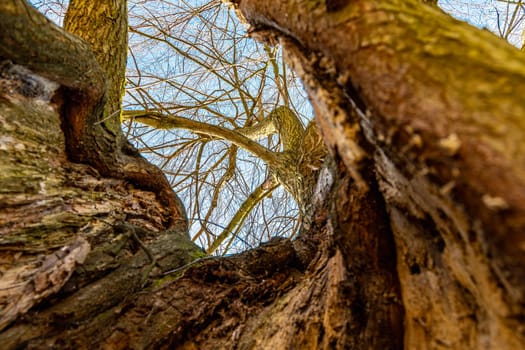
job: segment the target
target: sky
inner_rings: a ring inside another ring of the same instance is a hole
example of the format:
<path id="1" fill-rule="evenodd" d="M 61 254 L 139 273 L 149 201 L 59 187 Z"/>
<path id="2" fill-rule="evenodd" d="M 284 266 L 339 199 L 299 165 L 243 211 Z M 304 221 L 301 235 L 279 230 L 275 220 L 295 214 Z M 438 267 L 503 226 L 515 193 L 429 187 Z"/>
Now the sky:
<path id="1" fill-rule="evenodd" d="M 439 0 L 438 5 L 445 11 L 457 18 L 470 23 L 480 28 L 485 28 L 495 33 L 504 33 L 508 28 L 505 23 L 509 23 L 516 8 L 519 10 L 516 13 L 516 19 L 514 22 L 516 26 L 508 38 L 509 42 L 520 48 L 523 42 L 522 35 L 524 27 L 525 3 L 521 6 L 511 5 L 505 1 L 497 0 Z"/>

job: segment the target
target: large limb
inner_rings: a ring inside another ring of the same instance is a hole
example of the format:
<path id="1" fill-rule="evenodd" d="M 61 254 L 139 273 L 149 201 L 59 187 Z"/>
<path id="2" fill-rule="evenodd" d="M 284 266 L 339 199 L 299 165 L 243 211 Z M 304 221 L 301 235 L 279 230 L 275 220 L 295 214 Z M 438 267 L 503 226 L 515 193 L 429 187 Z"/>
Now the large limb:
<path id="1" fill-rule="evenodd" d="M 324 158 L 326 151 L 324 146 L 317 133 L 316 123 L 310 123 L 306 131 L 300 120 L 292 110 L 285 106 L 279 106 L 272 110 L 263 120 L 252 126 L 232 130 L 219 126 L 197 121 L 171 114 L 155 111 L 123 111 L 123 118 L 131 120 L 159 129 L 184 129 L 197 133 L 226 140 L 244 149 L 264 161 L 268 166 L 273 176 L 295 198 L 302 209 L 312 191 L 320 164 Z M 283 152 L 279 153 L 273 152 L 254 141 L 274 133 L 278 133 Z"/>
<path id="2" fill-rule="evenodd" d="M 356 142 L 372 160 L 386 202 L 396 243 L 399 275 L 407 317 L 406 336 L 407 346 L 418 344 L 418 337 L 437 341 L 442 333 L 454 344 L 467 332 L 480 333 L 485 324 L 496 330 L 489 338 L 494 347 L 512 347 L 523 342 L 523 334 L 511 331 L 523 320 L 525 295 L 525 234 L 525 120 L 525 106 L 518 91 L 525 91 L 525 63 L 517 50 L 488 32 L 479 30 L 455 20 L 420 0 L 292 1 L 272 1 L 239 0 L 234 3 L 248 22 L 254 37 L 285 42 L 312 99 L 321 131 L 332 152 L 341 157 L 356 180 L 360 178 L 370 160 L 358 155 Z M 317 81 L 332 81 L 341 94 L 337 99 Z M 356 107 L 353 117 L 340 111 L 350 106 Z M 472 314 L 476 322 L 463 322 L 464 314 Z"/>
<path id="3" fill-rule="evenodd" d="M 240 133 L 223 127 L 193 120 L 175 115 L 171 115 L 153 111 L 124 111 L 123 116 L 126 119 L 130 119 L 158 129 L 183 129 L 213 137 L 227 140 L 251 153 L 264 161 L 270 166 L 276 166 L 280 163 L 276 154 Z"/>
<path id="4" fill-rule="evenodd" d="M 140 188 L 155 192 L 158 198 L 166 206 L 166 225 L 188 226 L 186 220 L 181 220 L 185 215 L 183 206 L 171 189 L 167 180 L 160 170 L 152 165 L 139 155 L 137 151 L 122 139 L 121 131 L 105 119 L 113 115 L 105 116 L 107 97 L 107 83 L 104 72 L 88 44 L 75 36 L 66 32 L 55 25 L 22 0 L 10 0 L 0 3 L 0 40 L 2 44 L 0 50 L 0 58 L 10 60 L 14 63 L 25 66 L 34 72 L 60 84 L 62 89 L 55 97 L 56 101 L 61 104 L 62 126 L 66 139 L 66 150 L 70 160 L 91 165 L 103 176 L 124 178 Z M 122 30 L 122 27 L 115 26 L 115 30 Z M 172 218 L 178 218 L 175 223 Z"/>
<path id="5" fill-rule="evenodd" d="M 466 24 L 455 21 L 438 10 L 414 0 L 408 1 L 352 1 L 316 3 L 305 1 L 287 1 L 267 2 L 242 0 L 235 2 L 255 33 L 272 31 L 281 35 L 290 35 L 303 47 L 324 56 L 324 65 L 363 113 L 363 123 L 371 132 L 372 137 L 401 169 L 413 166 L 421 173 L 426 173 L 462 204 L 468 216 L 478 222 L 476 232 L 488 240 L 490 252 L 508 266 L 513 265 L 517 284 L 525 276 L 521 267 L 525 262 L 523 251 L 525 244 L 525 165 L 524 121 L 525 107 L 518 92 L 525 89 L 525 68 L 522 57 L 516 54 L 516 49 L 487 32 L 475 30 Z M 335 124 L 319 115 L 321 129 L 342 153 L 344 159 L 348 140 L 344 136 L 345 121 Z M 465 45 L 471 46 L 472 50 L 464 50 Z"/>

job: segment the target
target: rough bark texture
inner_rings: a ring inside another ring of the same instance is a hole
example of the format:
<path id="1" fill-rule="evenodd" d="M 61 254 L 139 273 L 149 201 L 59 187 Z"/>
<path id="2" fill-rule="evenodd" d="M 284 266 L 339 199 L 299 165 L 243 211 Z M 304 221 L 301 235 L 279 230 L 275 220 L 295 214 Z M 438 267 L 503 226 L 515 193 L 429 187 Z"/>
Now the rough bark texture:
<path id="1" fill-rule="evenodd" d="M 140 247 L 140 242 L 165 240 L 164 221 L 174 214 L 155 200 L 155 194 L 136 189 L 124 180 L 102 178 L 93 167 L 70 163 L 66 157 L 64 136 L 60 127 L 61 122 L 55 105 L 48 105 L 47 94 L 58 86 L 19 68 L 10 65 L 2 71 L 0 82 L 2 96 L 0 110 L 2 139 L 0 184 L 1 189 L 0 232 L 1 266 L 0 295 L 1 307 L 0 328 L 4 328 L 8 323 L 37 303 L 60 290 L 75 290 L 94 280 L 118 270 L 121 263 L 135 253 L 144 260 L 145 256 Z M 138 280 L 139 285 L 125 284 L 131 290 L 140 287 L 141 273 L 152 262 L 140 260 L 128 268 L 128 273 Z M 152 231 L 135 236 L 123 229 L 122 222 Z M 62 288 L 80 263 L 85 264 L 70 281 L 73 285 Z M 120 284 L 104 287 L 104 294 L 112 295 L 114 289 L 121 289 Z M 173 235 L 172 242 L 187 232 L 170 231 Z M 85 303 L 79 303 L 82 309 L 89 310 Z M 115 277 L 127 269 L 121 268 Z M 198 257 L 199 248 L 193 247 Z M 118 302 L 117 296 L 110 303 Z"/>
<path id="2" fill-rule="evenodd" d="M 2 250 L 0 292 L 0 330 L 34 306 L 54 294 L 59 302 L 52 302 L 54 315 L 73 323 L 82 322 L 119 303 L 132 292 L 140 290 L 149 277 L 203 256 L 203 252 L 189 241 L 184 210 L 161 172 L 143 159 L 128 144 L 119 142 L 120 133 L 105 126 L 102 121 L 106 90 L 105 77 L 90 48 L 86 43 L 56 27 L 23 1 L 5 1 L 0 4 L 0 91 L 1 99 L 0 116 L 2 123 L 1 160 L 0 245 Z M 48 335 L 49 330 L 45 324 L 25 334 L 31 338 Z M 7 347 L 20 345 L 24 340 L 6 333 Z M 88 165 L 73 164 L 70 160 L 84 162 Z M 80 293 L 70 296 L 76 289 L 83 289 Z M 46 324 L 52 317 L 44 317 Z"/>
<path id="3" fill-rule="evenodd" d="M 120 123 L 120 113 L 125 83 L 125 76 L 127 53 L 127 0 L 104 0 L 95 2 L 83 0 L 71 0 L 64 20 L 64 29 L 69 32 L 83 39 L 90 44 L 98 63 L 104 71 L 107 81 L 106 100 L 102 119 L 107 129 L 112 130 L 115 135 L 121 136 Z"/>
<path id="4" fill-rule="evenodd" d="M 360 168 L 353 135 L 356 128 L 361 127 L 368 142 L 367 154 L 372 155 L 381 191 L 386 201 L 398 257 L 398 270 L 406 315 L 405 346 L 423 348 L 516 348 L 524 345 L 524 245 L 525 211 L 524 105 L 516 91 L 525 91 L 523 59 L 514 48 L 487 32 L 476 30 L 416 1 L 268 2 L 241 0 L 237 4 L 256 37 L 284 37 L 308 87 L 325 140 L 339 153 L 349 168 Z M 356 106 L 358 117 L 350 118 L 338 109 L 349 104 Z M 338 82 L 332 89 L 321 84 L 324 79 Z M 311 51 L 310 57 L 300 57 Z"/>
<path id="5" fill-rule="evenodd" d="M 454 21 L 436 9 L 413 0 L 287 1 L 241 0 L 236 5 L 260 39 L 279 40 L 286 47 L 289 60 L 302 77 L 314 105 L 317 122 L 332 155 L 322 169 L 308 209 L 309 217 L 297 241 L 276 239 L 250 252 L 222 259 L 206 258 L 180 231 L 165 225 L 165 217 L 182 213 L 164 204 L 154 193 L 134 188 L 123 180 L 100 176 L 91 166 L 70 163 L 67 126 L 64 137 L 58 126 L 88 111 L 97 111 L 100 100 L 83 97 L 102 94 L 67 75 L 70 68 L 81 78 L 83 57 L 91 57 L 81 42 L 54 28 L 54 35 L 79 56 L 75 64 L 49 64 L 46 50 L 30 51 L 50 68 L 16 51 L 27 38 L 21 33 L 33 30 L 36 36 L 50 25 L 35 17 L 32 23 L 9 26 L 14 2 L 0 3 L 0 56 L 35 70 L 70 90 L 82 97 L 70 109 L 54 109 L 45 102 L 56 86 L 21 68 L 5 62 L 1 72 L 0 127 L 2 132 L 0 185 L 1 259 L 0 299 L 2 310 L 0 341 L 4 348 L 53 348 L 302 349 L 400 349 L 517 349 L 525 347 L 524 274 L 525 166 L 523 104 L 525 65 L 519 52 L 489 34 Z"/>
<path id="6" fill-rule="evenodd" d="M 166 207 L 170 207 L 175 214 L 173 218 L 166 217 L 166 226 L 187 226 L 184 210 L 178 198 L 173 193 L 165 177 L 160 170 L 144 160 L 131 145 L 123 140 L 121 131 L 115 127 L 115 123 L 106 124 L 107 120 L 104 111 L 106 106 L 108 86 L 105 75 L 90 47 L 87 43 L 55 26 L 22 0 L 8 0 L 0 4 L 0 19 L 1 39 L 4 44 L 0 49 L 0 57 L 25 66 L 34 72 L 60 84 L 60 91 L 54 95 L 54 101 L 59 105 L 68 157 L 71 161 L 90 164 L 105 176 L 123 178 L 146 190 L 153 191 Z M 125 0 L 113 1 L 107 0 L 108 3 L 121 3 Z M 125 10 L 123 6 L 117 5 L 114 9 Z M 118 32 L 123 26 L 116 26 L 113 30 Z M 127 16 L 123 15 L 120 20 L 124 21 Z M 108 87 L 115 88 L 115 84 Z"/>

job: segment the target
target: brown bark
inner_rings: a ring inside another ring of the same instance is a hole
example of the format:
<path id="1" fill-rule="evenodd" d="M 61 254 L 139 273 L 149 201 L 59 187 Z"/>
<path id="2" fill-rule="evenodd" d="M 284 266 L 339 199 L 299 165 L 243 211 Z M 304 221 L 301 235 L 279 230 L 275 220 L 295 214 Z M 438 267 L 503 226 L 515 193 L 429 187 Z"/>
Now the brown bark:
<path id="1" fill-rule="evenodd" d="M 124 90 L 127 52 L 127 35 L 128 31 L 127 0 L 111 1 L 99 1 L 95 2 L 82 0 L 71 0 L 64 20 L 64 29 L 89 43 L 98 62 L 105 74 L 107 81 L 106 99 L 103 120 L 108 129 L 114 130 L 115 134 L 120 134 L 120 112 Z"/>
<path id="2" fill-rule="evenodd" d="M 398 269 L 406 315 L 405 339 L 407 347 L 500 348 L 521 347 L 524 341 L 523 331 L 514 332 L 523 318 L 524 292 L 525 165 L 523 137 L 525 126 L 521 117 L 525 112 L 520 96 L 509 91 L 524 91 L 525 66 L 517 50 L 489 33 L 476 30 L 416 1 L 357 1 L 314 3 L 305 1 L 269 2 L 243 0 L 235 2 L 256 37 L 282 38 L 308 87 L 325 140 L 340 154 L 347 167 L 359 169 L 362 159 L 355 150 L 355 129 L 361 127 L 367 140 L 364 146 L 358 132 L 357 140 L 373 159 L 393 229 L 398 257 Z M 341 106 L 357 106 L 353 118 L 340 112 Z M 338 82 L 332 90 L 321 85 L 326 79 Z M 308 57 L 302 57 L 304 52 L 314 52 Z"/>
<path id="3" fill-rule="evenodd" d="M 173 193 L 165 177 L 160 170 L 144 160 L 131 145 L 123 140 L 121 130 L 112 123 L 108 123 L 104 111 L 106 107 L 107 93 L 106 77 L 91 49 L 87 43 L 51 24 L 33 8 L 21 0 L 10 0 L 0 4 L 2 40 L 5 44 L 0 50 L 0 57 L 8 59 L 60 84 L 62 90 L 53 97 L 60 106 L 68 158 L 73 161 L 92 165 L 104 176 L 123 178 L 144 189 L 154 191 L 161 201 L 175 213 L 173 217 L 166 217 L 166 226 L 175 225 L 187 226 L 184 209 L 178 198 Z M 121 31 L 123 26 L 116 26 L 113 31 Z M 116 6 L 120 11 L 125 10 L 124 6 Z M 29 28 L 25 31 L 19 28 Z"/>
<path id="4" fill-rule="evenodd" d="M 157 242 L 163 239 L 164 221 L 174 214 L 156 200 L 154 193 L 135 189 L 123 179 L 102 178 L 91 166 L 69 163 L 65 150 L 65 139 L 60 127 L 61 121 L 55 105 L 50 106 L 44 103 L 57 85 L 9 65 L 9 75 L 5 66 L 0 79 L 1 93 L 0 114 L 2 122 L 1 134 L 8 141 L 2 144 L 0 184 L 0 248 L 2 252 L 0 262 L 1 279 L 0 284 L 0 328 L 4 328 L 17 317 L 24 313 L 32 306 L 60 290 L 68 296 L 67 288 L 74 290 L 103 277 L 118 276 L 127 270 L 140 287 L 141 275 L 150 264 L 140 247 L 137 238 L 121 229 L 122 222 L 145 228 L 151 232 L 138 234 L 142 242 Z M 103 288 L 108 295 L 113 295 L 115 290 L 135 289 L 130 283 Z M 135 264 L 130 266 L 125 263 L 134 254 L 138 255 Z M 110 304 L 118 303 L 126 294 L 110 298 Z M 90 310 L 83 301 L 74 306 L 83 310 Z M 183 237 L 185 232 L 168 231 L 175 237 Z M 74 270 L 81 263 L 85 265 L 71 277 Z M 160 262 L 165 251 L 156 253 Z M 33 87 L 31 92 L 43 92 L 27 94 L 27 86 Z M 69 280 L 71 287 L 63 286 Z"/>
<path id="5" fill-rule="evenodd" d="M 0 123 L 5 140 L 0 178 L 2 241 L 2 292 L 13 298 L 20 295 L 33 300 L 4 321 L 0 341 L 5 348 L 76 348 L 287 349 L 291 348 L 422 349 L 517 349 L 525 346 L 523 260 L 524 124 L 521 119 L 525 106 L 516 91 L 524 91 L 525 64 L 518 52 L 488 34 L 456 22 L 433 8 L 412 0 L 311 2 L 242 0 L 237 3 L 256 36 L 280 40 L 287 48 L 289 60 L 302 77 L 314 106 L 317 120 L 332 157 L 322 169 L 308 211 L 310 215 L 297 241 L 279 239 L 235 257 L 195 259 L 203 254 L 178 231 L 163 228 L 167 210 L 153 193 L 128 187 L 123 180 L 97 176 L 89 166 L 70 163 L 66 157 L 68 134 L 59 132 L 60 116 L 27 90 L 28 81 L 41 79 L 30 74 L 3 74 Z M 51 65 L 50 71 L 8 48 L 21 29 L 14 25 L 1 33 L 0 56 L 32 68 L 83 96 L 93 94 L 62 71 L 79 67 Z M 70 120 L 72 111 L 92 110 L 97 101 L 83 99 L 77 109 L 62 110 L 62 122 Z M 0 5 L 0 27 L 11 14 L 9 5 Z M 78 62 L 91 54 L 79 51 L 83 44 L 78 42 Z M 61 41 L 70 38 L 55 28 Z M 41 31 L 49 25 L 37 19 Z M 93 252 L 85 255 L 85 240 Z M 47 56 L 42 49 L 32 57 Z"/>
<path id="6" fill-rule="evenodd" d="M 252 31 L 273 29 L 285 33 L 294 33 L 294 39 L 307 48 L 322 54 L 326 61 L 333 64 L 338 82 L 352 96 L 363 110 L 375 136 L 385 143 L 385 151 L 399 153 L 413 138 L 422 139 L 424 144 L 421 150 L 403 153 L 406 162 L 439 177 L 439 186 L 454 181 L 454 190 L 464 202 L 471 217 L 479 218 L 500 257 L 507 256 L 521 264 L 525 262 L 520 247 L 525 239 L 522 234 L 525 223 L 525 144 L 522 139 L 524 123 L 521 117 L 525 108 L 517 95 L 507 92 L 524 90 L 524 76 L 523 61 L 514 48 L 487 32 L 480 32 L 463 23 L 459 23 L 436 10 L 413 1 L 357 1 L 347 2 L 338 10 L 330 10 L 319 5 L 318 11 L 310 11 L 307 2 L 271 2 L 239 1 L 240 9 L 253 27 Z M 440 28 L 439 39 L 425 32 L 430 28 Z M 286 19 L 300 14 L 303 21 L 290 21 Z M 472 51 L 465 53 L 465 45 L 472 47 Z M 470 63 L 461 69 L 461 61 Z M 500 202 L 502 208 L 498 209 L 494 202 Z M 303 7 L 304 13 L 296 12 Z"/>
<path id="7" fill-rule="evenodd" d="M 56 306 L 63 314 L 93 317 L 100 311 L 99 301 L 105 307 L 113 307 L 131 293 L 138 290 L 155 269 L 170 269 L 202 255 L 201 251 L 189 241 L 183 209 L 161 172 L 143 159 L 129 145 L 119 142 L 120 131 L 112 130 L 102 123 L 106 89 L 105 77 L 88 44 L 53 25 L 23 1 L 8 1 L 0 3 L 0 70 L 2 137 L 9 142 L 2 143 L 1 208 L 1 245 L 0 330 L 31 308 L 59 291 L 64 300 Z M 46 334 L 46 326 L 40 325 L 29 337 Z M 67 298 L 71 291 L 85 287 L 83 291 L 72 298 Z M 105 291 L 108 296 L 100 297 L 96 289 Z M 166 257 L 167 252 L 177 252 L 174 257 Z M 70 320 L 77 323 L 81 318 L 74 316 Z M 72 164 L 71 160 L 88 165 Z M 149 250 L 143 242 L 151 243 Z"/>

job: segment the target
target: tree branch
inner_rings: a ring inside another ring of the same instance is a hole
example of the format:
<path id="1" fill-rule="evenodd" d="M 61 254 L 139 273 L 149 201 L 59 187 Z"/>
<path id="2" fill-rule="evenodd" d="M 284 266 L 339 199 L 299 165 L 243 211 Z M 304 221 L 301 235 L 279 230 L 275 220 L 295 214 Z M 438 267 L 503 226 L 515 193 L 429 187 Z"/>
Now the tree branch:
<path id="1" fill-rule="evenodd" d="M 176 224 L 187 227 L 186 214 L 181 202 L 173 192 L 167 180 L 161 171 L 143 158 L 124 138 L 120 129 L 106 125 L 104 113 L 107 99 L 107 86 L 106 77 L 89 44 L 55 25 L 23 0 L 0 1 L 0 58 L 7 59 L 24 66 L 62 86 L 60 93 L 56 94 L 55 99 L 59 106 L 66 143 L 66 151 L 70 161 L 91 165 L 103 176 L 126 179 L 138 187 L 155 193 L 160 202 L 168 209 L 165 223 L 168 228 Z M 104 21 L 115 36 L 127 35 L 121 30 L 127 30 L 127 26 L 112 27 L 112 21 Z M 126 11 L 125 6 L 118 6 L 119 11 Z M 126 46 L 114 49 L 127 50 Z M 86 20 L 96 21 L 92 17 Z M 96 40 L 103 40 L 100 36 Z"/>
<path id="2" fill-rule="evenodd" d="M 230 236 L 236 227 L 241 227 L 248 215 L 257 204 L 280 185 L 274 182 L 269 185 L 265 182 L 256 188 L 252 193 L 242 204 L 226 228 L 222 232 L 214 241 L 211 245 L 207 250 L 207 254 L 212 254 L 221 244 L 224 240 Z M 234 236 L 230 239 L 232 240 L 236 237 Z"/>
<path id="3" fill-rule="evenodd" d="M 276 154 L 252 140 L 236 131 L 219 126 L 209 124 L 173 115 L 170 115 L 154 111 L 123 111 L 123 119 L 131 119 L 137 122 L 159 129 L 183 129 L 229 141 L 258 157 L 267 163 L 269 167 L 279 166 L 280 162 Z"/>
<path id="4" fill-rule="evenodd" d="M 251 126 L 241 128 L 234 130 L 237 132 L 252 140 L 257 140 L 268 136 L 277 132 L 277 130 L 271 118 L 265 118 L 256 124 Z"/>

